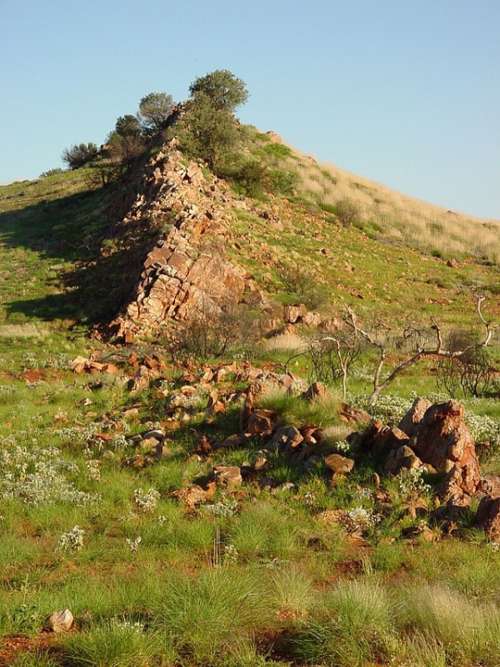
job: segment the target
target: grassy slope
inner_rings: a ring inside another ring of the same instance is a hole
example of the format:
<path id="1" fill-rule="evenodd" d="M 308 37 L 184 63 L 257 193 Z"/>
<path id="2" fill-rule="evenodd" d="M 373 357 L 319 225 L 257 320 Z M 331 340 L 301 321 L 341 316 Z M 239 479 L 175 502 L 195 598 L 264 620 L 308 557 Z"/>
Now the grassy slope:
<path id="1" fill-rule="evenodd" d="M 356 203 L 360 211 L 360 217 L 378 237 L 410 245 L 443 257 L 464 256 L 471 255 L 498 263 L 500 259 L 500 220 L 479 219 L 440 207 L 406 196 L 377 183 L 350 173 L 331 164 L 318 162 L 313 158 L 282 143 L 278 135 L 254 133 L 255 138 L 268 157 L 274 156 L 281 163 L 299 174 L 299 190 L 302 196 L 310 202 L 325 208 L 333 206 L 340 200 L 346 198 Z"/>
<path id="2" fill-rule="evenodd" d="M 0 631 L 5 635 L 24 633 L 33 638 L 26 647 L 42 652 L 14 660 L 7 646 L 0 649 L 0 663 L 24 665 L 202 665 L 233 666 L 329 664 L 348 666 L 375 664 L 440 665 L 498 665 L 500 557 L 477 532 L 467 529 L 465 541 L 452 538 L 433 544 L 402 541 L 400 532 L 412 524 L 396 483 L 388 486 L 394 507 L 377 528 L 368 530 L 365 545 L 353 544 L 339 528 L 324 526 L 314 518 L 318 511 L 333 508 L 374 508 L 369 469 L 359 470 L 345 483 L 330 490 L 321 471 L 308 477 L 282 460 L 275 461 L 274 478 L 297 483 L 297 489 L 274 494 L 245 487 L 235 515 L 229 498 L 222 496 L 219 514 L 186 515 L 169 493 L 211 469 L 211 464 L 189 456 L 196 441 L 189 427 L 173 432 L 167 459 L 143 471 L 121 466 L 120 432 L 143 430 L 147 424 L 164 424 L 165 400 L 151 392 L 132 398 L 113 376 L 101 378 L 105 386 L 96 390 L 94 377 L 72 375 L 66 362 L 92 347 L 83 327 L 67 329 L 82 312 L 82 304 L 64 292 L 59 274 L 90 252 L 90 238 L 106 226 L 103 214 L 107 199 L 99 192 L 88 191 L 84 172 L 76 172 L 0 188 L 0 439 L 4 470 L 44 447 L 58 447 L 57 458 L 73 464 L 61 473 L 72 489 L 100 495 L 98 501 L 85 505 L 59 500 L 31 505 L 18 498 L 2 499 L 0 509 Z M 394 282 L 405 278 L 407 287 L 426 284 L 421 303 L 425 315 L 440 312 L 451 322 L 462 321 L 466 297 L 461 292 L 463 282 L 494 283 L 494 270 L 465 262 L 456 269 L 410 250 L 376 242 L 358 229 L 342 229 L 328 215 L 314 216 L 301 204 L 284 204 L 284 230 L 274 230 L 260 218 L 240 214 L 237 223 L 242 248 L 232 250 L 283 302 L 296 300 L 279 275 L 279 263 L 302 264 L 326 284 L 336 305 L 341 297 L 366 310 L 381 306 L 395 318 L 416 300 Z M 47 613 L 68 606 L 77 617 L 78 627 L 60 650 L 47 650 L 39 629 Z M 275 398 L 271 404 L 299 421 L 315 420 L 343 431 L 332 403 L 320 409 Z M 220 436 L 237 430 L 237 410 L 208 427 L 202 411 L 188 426 Z M 150 513 L 138 512 L 133 490 L 153 487 L 162 494 L 157 507 Z M 85 529 L 83 549 L 63 553 L 58 547 L 60 536 L 77 525 Z M 215 462 L 239 464 L 256 456 L 254 447 L 216 455 Z M 48 466 L 39 472 L 51 491 L 58 486 L 50 474 L 50 452 L 41 452 L 35 458 Z M 116 444 L 100 450 L 94 432 L 110 432 Z M 396 390 L 405 395 L 415 386 L 417 375 L 408 375 Z M 100 480 L 94 479 L 87 463 L 89 456 L 100 460 Z M 138 407 L 139 418 L 125 418 L 124 409 L 132 404 Z M 134 553 L 126 540 L 143 539 Z M 214 546 L 223 566 L 213 565 Z M 486 413 L 492 408 L 485 402 L 475 407 Z M 328 247 L 331 255 L 319 255 L 319 247 Z"/>

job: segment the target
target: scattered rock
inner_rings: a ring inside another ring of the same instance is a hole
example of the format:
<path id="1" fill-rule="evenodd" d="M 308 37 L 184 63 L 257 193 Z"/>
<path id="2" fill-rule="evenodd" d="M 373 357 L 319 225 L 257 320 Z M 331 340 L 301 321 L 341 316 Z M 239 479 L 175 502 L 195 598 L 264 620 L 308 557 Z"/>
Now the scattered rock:
<path id="1" fill-rule="evenodd" d="M 423 463 L 409 446 L 404 445 L 399 448 L 390 450 L 384 465 L 384 471 L 388 474 L 397 475 L 401 470 L 406 469 L 423 468 Z"/>
<path id="2" fill-rule="evenodd" d="M 68 632 L 73 627 L 74 623 L 74 618 L 72 612 L 68 609 L 63 609 L 65 610 L 56 611 L 51 614 L 47 622 L 47 626 L 48 630 L 57 633 L 61 633 Z"/>
<path id="3" fill-rule="evenodd" d="M 329 396 L 329 392 L 327 388 L 323 383 L 319 382 L 313 382 L 308 388 L 304 394 L 302 395 L 305 400 L 311 401 L 317 399 L 323 399 Z"/>
<path id="4" fill-rule="evenodd" d="M 214 473 L 217 486 L 224 488 L 230 491 L 240 487 L 242 483 L 241 469 L 237 466 L 221 466 L 223 465 L 214 467 Z"/>
<path id="5" fill-rule="evenodd" d="M 332 479 L 334 479 L 340 476 L 343 476 L 351 472 L 355 464 L 354 460 L 336 453 L 333 453 L 325 457 L 324 461 L 326 465 L 333 474 Z"/>
<path id="6" fill-rule="evenodd" d="M 477 526 L 483 529 L 491 541 L 500 543 L 500 496 L 495 497 L 491 496 L 486 496 L 481 499 L 476 515 L 475 522 Z"/>

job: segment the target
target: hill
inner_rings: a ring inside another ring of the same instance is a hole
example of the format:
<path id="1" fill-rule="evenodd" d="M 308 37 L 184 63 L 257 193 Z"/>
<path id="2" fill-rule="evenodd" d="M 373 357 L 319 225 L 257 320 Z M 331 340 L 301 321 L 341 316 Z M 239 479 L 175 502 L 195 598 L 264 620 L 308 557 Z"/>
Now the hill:
<path id="1" fill-rule="evenodd" d="M 475 310 L 474 293 L 485 295 L 484 319 L 498 318 L 498 266 L 466 236 L 478 225 L 489 234 L 487 225 L 414 203 L 339 171 L 332 172 L 268 135 L 243 127 L 249 139 L 244 155 L 266 166 L 256 179 L 216 175 L 207 164 L 188 155 L 171 137 L 148 148 L 118 178 L 102 186 L 100 164 L 0 187 L 0 665 L 224 667 L 338 665 L 342 667 L 498 664 L 500 562 L 497 503 L 500 443 L 499 404 L 494 383 L 499 344 L 494 338 L 484 365 L 481 346 L 471 365 L 481 369 L 477 395 L 446 383 L 437 355 L 402 370 L 375 404 L 368 400 L 379 353 L 373 346 L 355 346 L 345 327 L 346 307 L 376 336 L 387 340 L 386 366 L 390 369 L 409 355 L 402 332 L 424 333 L 436 321 L 445 335 L 484 330 Z M 398 234 L 398 225 L 428 228 L 450 218 L 456 239 L 444 248 L 437 237 Z M 345 398 L 334 347 L 311 348 L 311 341 L 334 335 L 352 361 Z M 360 206 L 347 223 L 339 202 L 348 199 Z M 57 632 L 42 631 L 53 611 L 71 610 L 48 623 Z"/>

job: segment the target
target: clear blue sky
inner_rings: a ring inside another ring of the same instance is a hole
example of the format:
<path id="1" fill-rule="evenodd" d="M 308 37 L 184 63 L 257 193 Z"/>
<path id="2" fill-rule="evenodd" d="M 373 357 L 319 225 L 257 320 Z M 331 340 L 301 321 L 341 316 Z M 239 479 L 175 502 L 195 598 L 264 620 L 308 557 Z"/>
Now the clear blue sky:
<path id="1" fill-rule="evenodd" d="M 34 177 L 50 167 L 59 166 L 62 148 L 79 141 L 102 142 L 118 115 L 136 110 L 138 99 L 151 90 L 167 90 L 178 100 L 186 97 L 189 84 L 196 76 L 217 68 L 229 68 L 246 81 L 252 95 L 239 116 L 264 130 L 273 129 L 300 149 L 406 193 L 468 213 L 500 218 L 500 0 L 383 0 L 340 2 L 333 0 L 151 0 L 144 2 L 125 0 L 0 0 L 0 151 L 0 182 Z"/>

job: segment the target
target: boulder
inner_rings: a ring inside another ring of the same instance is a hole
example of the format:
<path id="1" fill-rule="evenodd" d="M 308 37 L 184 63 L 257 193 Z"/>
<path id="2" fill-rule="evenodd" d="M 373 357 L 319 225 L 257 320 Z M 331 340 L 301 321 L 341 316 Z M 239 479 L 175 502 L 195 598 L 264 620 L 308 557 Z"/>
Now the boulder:
<path id="1" fill-rule="evenodd" d="M 436 404 L 429 407 L 419 425 L 414 441 L 413 450 L 422 461 L 431 465 L 439 472 L 445 473 L 446 477 L 440 490 L 440 494 L 444 500 L 460 505 L 469 504 L 472 495 L 479 489 L 480 481 L 480 469 L 473 439 L 464 419 L 464 408 L 458 401 L 452 400 L 445 403 Z"/>
<path id="2" fill-rule="evenodd" d="M 324 461 L 326 465 L 332 472 L 334 476 L 339 475 L 343 475 L 347 474 L 353 470 L 354 464 L 354 460 L 336 453 L 333 453 L 325 457 Z"/>
<path id="3" fill-rule="evenodd" d="M 490 540 L 494 542 L 500 543 L 500 496 L 495 497 L 491 496 L 484 496 L 481 501 L 478 508 L 475 520 L 476 525 L 485 531 Z"/>
<path id="4" fill-rule="evenodd" d="M 399 423 L 398 428 L 408 435 L 410 438 L 416 435 L 420 424 L 426 412 L 432 405 L 427 399 L 421 398 L 416 398 L 410 409 Z"/>
<path id="5" fill-rule="evenodd" d="M 47 626 L 48 630 L 57 633 L 61 633 L 68 632 L 73 627 L 74 623 L 74 618 L 72 613 L 68 608 L 63 610 L 55 611 L 50 616 L 47 622 Z"/>
<path id="6" fill-rule="evenodd" d="M 423 463 L 409 446 L 404 445 L 396 449 L 391 449 L 384 464 L 384 472 L 394 475 L 398 474 L 401 470 L 405 469 L 422 468 Z"/>
<path id="7" fill-rule="evenodd" d="M 214 468 L 214 474 L 216 483 L 218 487 L 221 487 L 229 491 L 235 490 L 235 489 L 240 487 L 242 483 L 241 469 L 237 466 L 225 466 L 221 465 Z"/>

